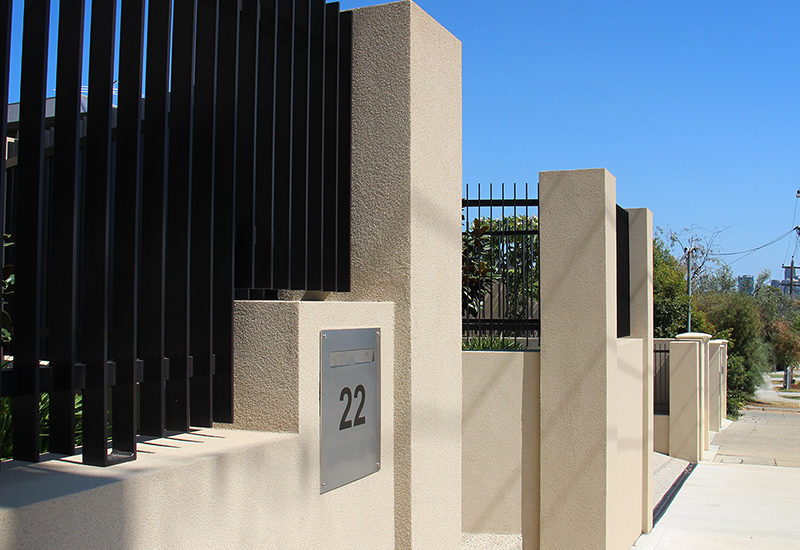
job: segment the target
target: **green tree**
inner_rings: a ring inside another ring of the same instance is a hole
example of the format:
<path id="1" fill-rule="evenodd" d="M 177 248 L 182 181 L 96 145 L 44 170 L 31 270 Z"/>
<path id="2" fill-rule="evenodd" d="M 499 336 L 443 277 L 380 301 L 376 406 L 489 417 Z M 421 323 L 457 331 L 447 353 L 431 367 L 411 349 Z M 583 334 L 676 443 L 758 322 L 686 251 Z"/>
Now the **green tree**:
<path id="1" fill-rule="evenodd" d="M 678 259 L 673 256 L 665 243 L 659 236 L 654 237 L 653 256 L 654 334 L 655 338 L 671 338 L 687 330 L 689 298 L 687 292 L 686 272 Z M 693 331 L 709 332 L 713 330 L 702 312 L 697 310 L 695 298 L 693 298 Z"/>
<path id="2" fill-rule="evenodd" d="M 730 361 L 728 379 L 729 401 L 732 410 L 737 411 L 735 404 L 743 398 L 750 398 L 760 383 L 764 375 L 769 369 L 769 348 L 764 340 L 764 328 L 759 310 L 754 299 L 739 293 L 724 294 L 720 293 L 710 293 L 699 296 L 698 304 L 716 330 L 712 335 L 729 340 L 730 359 L 736 357 L 733 370 Z"/>

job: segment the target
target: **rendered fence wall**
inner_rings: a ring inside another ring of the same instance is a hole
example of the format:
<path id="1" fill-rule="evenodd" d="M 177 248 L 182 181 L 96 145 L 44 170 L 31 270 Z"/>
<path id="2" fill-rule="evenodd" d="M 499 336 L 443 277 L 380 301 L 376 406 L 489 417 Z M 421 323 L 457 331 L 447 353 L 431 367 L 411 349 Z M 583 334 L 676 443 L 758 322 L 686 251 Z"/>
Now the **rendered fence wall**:
<path id="1" fill-rule="evenodd" d="M 462 357 L 462 378 L 463 398 L 462 421 L 463 438 L 462 451 L 462 531 L 466 533 L 521 533 L 526 548 L 536 548 L 539 536 L 539 355 L 535 352 L 463 352 Z"/>

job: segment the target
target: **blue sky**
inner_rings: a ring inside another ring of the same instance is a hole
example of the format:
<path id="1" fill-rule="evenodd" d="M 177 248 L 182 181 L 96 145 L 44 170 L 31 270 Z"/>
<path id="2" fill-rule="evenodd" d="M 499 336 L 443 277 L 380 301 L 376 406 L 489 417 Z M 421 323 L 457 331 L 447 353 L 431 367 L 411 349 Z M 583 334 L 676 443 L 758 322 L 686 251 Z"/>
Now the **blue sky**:
<path id="1" fill-rule="evenodd" d="M 651 2 L 613 0 L 597 1 L 529 1 L 419 0 L 419 5 L 463 41 L 464 182 L 534 182 L 542 170 L 605 167 L 617 177 L 618 203 L 626 207 L 650 207 L 656 226 L 676 230 L 691 226 L 723 230 L 716 239 L 721 251 L 739 251 L 763 244 L 800 223 L 800 211 L 793 221 L 800 181 L 797 167 L 800 155 L 800 3 L 795 0 L 744 1 L 726 0 Z M 754 274 L 767 266 L 776 276 L 781 263 L 789 260 L 797 242 L 792 236 L 732 264 L 733 272 Z M 343 0 L 342 9 L 365 6 L 376 2 Z M 11 75 L 13 101 L 15 76 Z"/>

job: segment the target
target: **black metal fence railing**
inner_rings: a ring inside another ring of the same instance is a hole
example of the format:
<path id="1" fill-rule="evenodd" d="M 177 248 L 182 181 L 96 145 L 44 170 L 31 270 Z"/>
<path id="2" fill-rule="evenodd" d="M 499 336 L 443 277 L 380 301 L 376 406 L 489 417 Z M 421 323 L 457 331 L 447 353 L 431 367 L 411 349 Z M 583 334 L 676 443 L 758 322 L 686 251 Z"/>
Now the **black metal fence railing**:
<path id="1" fill-rule="evenodd" d="M 659 415 L 670 415 L 670 404 L 669 397 L 670 389 L 669 385 L 670 379 L 669 375 L 670 361 L 669 341 L 654 340 L 654 414 Z"/>
<path id="2" fill-rule="evenodd" d="M 519 189 L 515 183 L 507 196 L 505 183 L 499 186 L 500 196 L 495 196 L 496 187 L 478 185 L 471 189 L 467 183 L 463 200 L 462 269 L 462 325 L 463 337 L 538 338 L 540 329 L 539 314 L 539 267 L 538 198 L 532 197 L 528 184 Z"/>
<path id="3" fill-rule="evenodd" d="M 14 265 L 13 293 L 2 296 L 7 305 L 2 327 L 13 337 L 1 350 L 5 365 L 0 374 L 0 397 L 11 400 L 13 458 L 28 461 L 39 460 L 41 424 L 46 423 L 49 451 L 72 455 L 76 450 L 76 403 L 80 402 L 83 463 L 105 465 L 136 458 L 136 433 L 156 436 L 233 419 L 232 306 L 236 288 L 255 298 L 283 289 L 348 291 L 350 283 L 350 187 L 351 15 L 322 0 L 193 0 L 186 2 L 122 1 L 117 31 L 116 2 L 92 2 L 90 39 L 84 44 L 84 0 L 61 3 L 58 16 L 57 98 L 45 99 L 51 0 L 26 0 L 22 28 L 20 103 L 3 110 L 0 120 L 10 155 L 0 168 L 0 228 L 14 240 L 0 261 Z M 7 103 L 12 0 L 0 12 L 0 71 L 3 106 Z M 89 47 L 88 99 L 81 95 L 82 58 Z M 47 393 L 47 422 L 39 415 Z"/>

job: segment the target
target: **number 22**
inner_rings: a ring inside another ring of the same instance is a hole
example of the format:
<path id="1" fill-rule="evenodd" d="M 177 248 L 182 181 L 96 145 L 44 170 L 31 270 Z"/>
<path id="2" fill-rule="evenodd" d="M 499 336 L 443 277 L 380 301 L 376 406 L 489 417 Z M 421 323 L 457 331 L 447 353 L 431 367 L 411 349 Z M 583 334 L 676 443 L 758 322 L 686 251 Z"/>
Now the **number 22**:
<path id="1" fill-rule="evenodd" d="M 352 393 L 349 387 L 344 387 L 340 394 L 340 402 L 345 400 L 345 396 L 347 399 L 344 412 L 341 418 L 339 427 L 340 431 L 359 425 L 365 424 L 366 418 L 361 415 L 365 400 L 366 394 L 365 388 L 359 384 Z M 348 420 L 347 417 L 349 413 L 353 398 L 358 398 L 361 393 L 361 400 L 355 416 L 354 420 Z"/>

